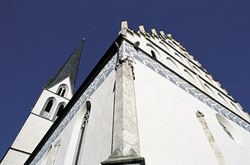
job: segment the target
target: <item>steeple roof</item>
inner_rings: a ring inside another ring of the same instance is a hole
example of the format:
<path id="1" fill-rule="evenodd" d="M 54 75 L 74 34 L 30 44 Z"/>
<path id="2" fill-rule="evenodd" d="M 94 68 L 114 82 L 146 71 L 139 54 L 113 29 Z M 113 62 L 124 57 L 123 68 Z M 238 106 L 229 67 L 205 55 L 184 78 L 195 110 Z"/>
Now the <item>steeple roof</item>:
<path id="1" fill-rule="evenodd" d="M 52 87 L 68 77 L 70 78 L 70 83 L 72 91 L 73 94 L 74 92 L 74 87 L 77 74 L 78 70 L 78 68 L 82 51 L 83 44 L 85 39 L 83 38 L 82 42 L 79 45 L 74 51 L 67 61 L 64 64 L 53 78 L 50 78 L 48 82 L 45 87 L 47 89 Z"/>

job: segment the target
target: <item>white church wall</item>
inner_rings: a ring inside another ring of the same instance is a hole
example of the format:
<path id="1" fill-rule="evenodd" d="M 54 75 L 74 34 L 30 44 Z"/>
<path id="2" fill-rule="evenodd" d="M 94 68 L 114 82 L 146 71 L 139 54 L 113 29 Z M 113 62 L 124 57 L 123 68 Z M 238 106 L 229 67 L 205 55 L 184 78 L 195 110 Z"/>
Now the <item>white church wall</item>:
<path id="1" fill-rule="evenodd" d="M 135 83 L 136 101 L 138 117 L 141 154 L 146 160 L 146 164 L 187 164 L 193 162 L 195 165 L 193 158 L 196 158 L 196 163 L 206 160 L 211 164 L 216 162 L 209 145 L 199 125 L 199 123 L 195 116 L 195 112 L 196 108 L 189 107 L 184 103 L 188 103 L 190 100 L 181 95 L 185 92 L 180 89 L 176 89 L 175 85 L 169 82 L 141 64 L 138 61 L 135 67 L 135 74 L 136 78 Z M 205 147 L 200 149 L 200 145 Z M 193 152 L 189 152 L 191 148 Z M 192 128 L 193 131 L 189 130 Z"/>
<path id="2" fill-rule="evenodd" d="M 114 98 L 114 93 L 115 73 L 114 69 L 109 76 L 97 90 L 92 94 L 91 99 L 92 107 L 88 125 L 86 134 L 83 146 L 83 151 L 81 157 L 80 164 L 90 165 L 99 164 L 103 161 L 107 159 L 111 154 L 112 133 L 112 129 Z"/>
<path id="3" fill-rule="evenodd" d="M 29 156 L 29 154 L 19 152 L 12 149 L 9 149 L 6 155 L 5 154 L 5 159 L 3 159 L 3 162 L 2 160 L 1 165 L 17 165 L 24 164 L 24 163 L 27 159 Z"/>
<path id="4" fill-rule="evenodd" d="M 244 127 L 243 125 L 235 124 L 237 121 L 241 120 L 239 117 L 235 118 L 233 123 L 229 118 L 224 120 L 231 124 L 235 131 L 231 131 L 239 133 L 232 133 L 235 137 L 235 141 L 230 138 L 219 123 L 216 117 L 217 112 L 203 102 L 189 94 L 185 91 L 157 73 L 160 72 L 164 72 L 154 64 L 148 61 L 150 59 L 142 58 L 140 54 L 135 61 L 135 82 L 136 98 L 138 114 L 139 129 L 141 144 L 141 155 L 149 159 L 148 164 L 156 163 L 159 164 L 166 164 L 166 160 L 163 158 L 167 158 L 168 163 L 189 164 L 204 164 L 204 162 L 208 164 L 217 164 L 216 156 L 214 153 L 197 117 L 196 118 L 195 112 L 199 110 L 205 115 L 205 121 L 207 120 L 208 128 L 213 127 L 218 132 L 214 136 L 215 140 L 219 141 L 217 145 L 221 148 L 224 147 L 221 151 L 222 155 L 224 155 L 225 162 L 229 162 L 232 164 L 239 164 L 243 158 L 243 165 L 250 161 L 247 157 L 249 157 L 249 141 L 243 139 L 249 139 L 249 128 Z M 231 100 L 220 92 L 227 92 L 220 87 L 219 91 L 212 86 L 214 83 L 210 76 L 207 77 L 205 72 L 201 71 L 202 78 L 200 84 L 209 83 L 209 86 L 214 93 L 210 93 L 211 97 L 223 104 L 232 111 L 246 119 L 243 115 L 233 110 L 229 104 Z M 181 72 L 175 71 L 185 79 L 199 87 L 198 79 L 194 81 Z M 135 37 L 129 34 L 127 37 L 132 43 L 139 41 L 143 43 L 145 39 L 142 37 L 140 41 Z M 137 51 L 130 48 L 130 54 L 134 57 Z M 206 93 L 206 91 L 201 84 L 200 89 Z M 234 154 L 234 152 L 239 150 L 242 151 L 238 154 Z M 158 132 L 162 128 L 166 129 L 166 131 Z M 141 49 L 146 50 L 142 43 Z M 164 64 L 168 67 L 173 68 L 171 65 Z M 163 148 L 168 150 L 166 152 L 162 152 Z M 189 139 L 189 144 L 186 143 L 186 139 Z M 146 67 L 153 67 L 153 70 Z M 244 147 L 241 145 L 244 140 Z M 176 159 L 177 156 L 183 159 Z M 221 139 L 221 134 L 225 137 Z M 228 138 L 226 143 L 224 139 Z M 229 144 L 225 149 L 224 145 L 228 145 Z M 140 62 L 136 61 L 140 58 Z M 212 134 L 215 130 L 211 130 Z M 178 156 L 174 154 L 178 152 Z M 161 112 L 154 112 L 157 110 Z M 213 120 L 217 120 L 212 122 L 209 122 Z M 155 143 L 151 144 L 153 140 Z M 228 148 L 235 148 L 233 150 Z"/>
<path id="5" fill-rule="evenodd" d="M 14 148 L 22 150 L 26 152 L 31 153 L 33 150 L 37 145 L 39 143 L 43 136 L 48 130 L 53 123 L 54 122 L 48 121 L 50 120 L 45 120 L 42 118 L 38 116 L 31 113 L 28 117 L 25 123 L 21 129 L 12 146 Z"/>
<path id="6" fill-rule="evenodd" d="M 148 164 L 216 164 L 217 162 L 212 150 L 207 139 L 195 114 L 198 109 L 200 111 L 205 115 L 205 119 L 225 159 L 228 164 L 239 164 L 239 161 L 246 165 L 249 161 L 250 151 L 250 140 L 249 142 L 250 133 L 243 129 L 233 122 L 229 121 L 237 131 L 241 139 L 236 142 L 229 138 L 218 122 L 215 115 L 215 111 L 197 99 L 153 71 L 147 68 L 141 63 L 136 61 L 135 70 L 135 81 L 136 101 L 138 116 L 140 141 L 141 143 L 141 155 L 145 157 L 147 165 Z M 244 146 L 241 145 L 244 141 Z"/>
<path id="7" fill-rule="evenodd" d="M 149 40 L 158 46 L 154 46 L 158 53 L 159 52 L 162 57 L 161 59 L 158 59 L 159 61 L 164 63 L 164 59 L 165 60 L 167 56 L 166 52 L 173 56 L 171 58 L 175 61 L 179 61 L 175 63 L 181 63 L 188 68 L 190 68 L 192 71 L 192 65 L 196 64 L 197 65 L 199 66 L 201 64 L 197 64 L 198 61 L 194 60 L 193 57 L 186 52 L 183 51 L 175 44 L 169 39 L 167 39 L 163 41 L 160 39 L 151 37 Z M 210 83 L 214 86 L 221 92 L 227 95 L 227 92 L 216 83 L 211 76 L 207 74 L 204 70 L 198 69 L 199 71 L 199 75 L 205 80 Z M 128 35 L 127 38 L 133 42 L 136 40 L 137 40 L 143 43 L 140 46 L 140 48 L 144 50 L 148 53 L 150 54 L 151 53 L 147 51 L 147 47 L 145 47 L 146 43 L 151 43 L 143 37 L 138 37 L 137 35 L 131 36 L 133 35 Z M 189 61 L 190 65 L 187 64 L 186 60 Z M 198 67 L 196 66 L 196 68 L 200 68 Z M 163 60 L 163 61 L 161 60 L 162 58 Z M 195 64 L 191 64 L 192 63 L 193 63 Z"/>
<path id="8" fill-rule="evenodd" d="M 244 165 L 248 165 L 250 161 L 250 140 L 249 142 L 250 137 L 250 133 L 235 123 L 216 113 L 211 109 L 209 108 L 205 115 L 205 118 L 217 144 L 221 151 L 227 164 L 232 165 L 239 164 Z M 227 133 L 223 130 L 223 128 L 218 121 L 219 121 L 216 116 L 221 116 L 224 120 L 232 126 L 227 127 L 234 139 L 234 140 L 229 137 Z"/>

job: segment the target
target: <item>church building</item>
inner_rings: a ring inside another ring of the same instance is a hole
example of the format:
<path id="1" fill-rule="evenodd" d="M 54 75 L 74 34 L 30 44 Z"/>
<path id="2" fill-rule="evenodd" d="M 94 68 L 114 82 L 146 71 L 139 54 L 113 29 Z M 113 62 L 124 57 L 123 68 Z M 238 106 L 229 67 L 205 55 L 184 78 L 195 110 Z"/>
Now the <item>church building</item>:
<path id="1" fill-rule="evenodd" d="M 121 29 L 118 36 L 76 92 L 74 87 L 84 40 L 79 45 L 55 76 L 48 81 L 24 124 L 12 145 L 1 160 L 1 165 L 101 165 L 161 165 L 206 164 L 233 165 L 237 164 L 250 165 L 250 116 L 240 105 L 203 67 L 171 34 L 166 34 L 162 31 L 158 32 L 153 28 L 150 33 L 145 31 L 144 26 L 139 26 L 139 31 L 134 31 L 128 28 L 128 24 L 125 20 L 121 25 Z"/>

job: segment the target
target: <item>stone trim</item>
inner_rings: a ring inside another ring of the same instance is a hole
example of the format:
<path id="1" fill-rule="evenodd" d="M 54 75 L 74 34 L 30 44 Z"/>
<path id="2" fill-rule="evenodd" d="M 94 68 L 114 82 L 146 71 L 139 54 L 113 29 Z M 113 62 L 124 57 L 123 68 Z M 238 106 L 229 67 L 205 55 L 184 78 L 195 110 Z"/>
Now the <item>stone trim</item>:
<path id="1" fill-rule="evenodd" d="M 105 160 L 106 161 L 101 162 L 101 165 L 131 165 L 129 164 L 134 165 L 145 165 L 145 159 L 142 157 L 120 157 L 122 158 L 117 158 Z"/>
<path id="2" fill-rule="evenodd" d="M 199 121 L 204 133 L 206 136 L 212 150 L 214 154 L 214 155 L 216 158 L 219 165 L 224 165 L 226 164 L 224 158 L 223 154 L 221 153 L 220 149 L 217 145 L 212 133 L 208 126 L 208 125 L 204 117 L 205 117 L 203 113 L 199 111 L 197 111 L 196 114 L 196 116 Z"/>
<path id="3" fill-rule="evenodd" d="M 114 125 L 112 147 L 112 153 L 110 157 L 114 158 L 128 156 L 136 156 L 140 155 L 139 138 L 136 107 L 134 87 L 133 71 L 133 67 L 127 58 L 126 60 L 120 61 L 116 71 L 116 87 L 115 94 L 116 102 L 115 100 L 114 119 Z"/>

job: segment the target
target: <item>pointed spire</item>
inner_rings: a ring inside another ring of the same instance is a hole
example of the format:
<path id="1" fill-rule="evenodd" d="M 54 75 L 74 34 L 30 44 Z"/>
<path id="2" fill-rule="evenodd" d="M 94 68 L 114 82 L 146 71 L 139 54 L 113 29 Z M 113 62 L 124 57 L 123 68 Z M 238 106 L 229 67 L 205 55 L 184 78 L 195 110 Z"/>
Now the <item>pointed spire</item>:
<path id="1" fill-rule="evenodd" d="M 69 76 L 70 77 L 70 81 L 71 85 L 72 93 L 74 93 L 74 87 L 77 74 L 78 70 L 78 68 L 82 51 L 82 49 L 85 38 L 83 38 L 82 41 L 78 47 L 77 47 L 69 58 L 53 78 L 50 78 L 45 88 L 50 88 L 57 84 L 58 83 L 65 79 Z"/>

